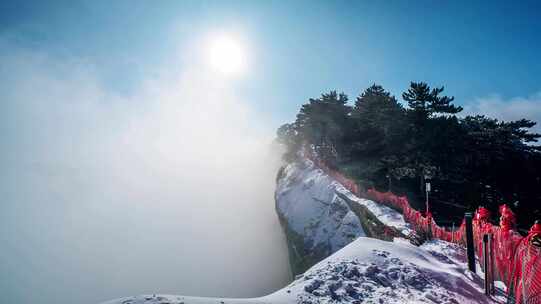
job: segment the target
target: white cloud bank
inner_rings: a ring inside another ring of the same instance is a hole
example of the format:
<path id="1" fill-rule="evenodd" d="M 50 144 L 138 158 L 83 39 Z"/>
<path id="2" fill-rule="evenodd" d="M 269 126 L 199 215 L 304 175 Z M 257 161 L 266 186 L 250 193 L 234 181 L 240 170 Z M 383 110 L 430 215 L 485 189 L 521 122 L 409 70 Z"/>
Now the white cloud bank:
<path id="1" fill-rule="evenodd" d="M 3 172 L 0 178 L 0 244 L 0 292 L 3 300 L 12 303 L 94 303 L 123 296 L 146 293 L 169 293 L 191 295 L 241 297 L 262 295 L 286 284 L 289 277 L 287 254 L 283 237 L 274 210 L 274 179 L 279 160 L 278 155 L 269 150 L 273 132 L 264 123 L 265 119 L 236 96 L 233 84 L 210 74 L 196 62 L 181 69 L 174 63 L 159 75 L 149 80 L 131 96 L 120 96 L 103 84 L 92 64 L 77 58 L 60 58 L 19 48 L 5 41 L 0 41 L 0 162 Z"/>
<path id="2" fill-rule="evenodd" d="M 528 97 L 516 97 L 508 99 L 505 99 L 498 95 L 493 95 L 485 97 L 477 98 L 472 102 L 465 105 L 463 115 L 471 115 L 482 114 L 489 117 L 505 121 L 516 120 L 524 118 L 537 122 L 538 124 L 532 128 L 532 131 L 541 133 L 541 92 Z"/>

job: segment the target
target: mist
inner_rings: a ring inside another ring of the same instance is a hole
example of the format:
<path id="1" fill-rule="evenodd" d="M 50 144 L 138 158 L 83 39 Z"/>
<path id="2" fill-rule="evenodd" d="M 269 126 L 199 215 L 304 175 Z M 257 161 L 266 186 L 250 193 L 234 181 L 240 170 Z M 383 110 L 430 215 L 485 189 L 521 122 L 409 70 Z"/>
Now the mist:
<path id="1" fill-rule="evenodd" d="M 170 66 L 160 67 L 130 94 L 119 94 L 100 78 L 99 69 L 86 59 L 66 56 L 58 57 L 2 41 L 0 47 L 1 152 L 0 159 L 2 166 L 0 216 L 0 292 L 9 303 L 94 303 L 119 297 L 149 293 L 166 293 L 199 296 L 249 297 L 265 295 L 285 285 L 290 279 L 286 245 L 274 209 L 275 176 L 280 163 L 280 153 L 272 146 L 273 131 L 264 115 L 255 111 L 237 94 L 234 81 L 214 75 L 198 64 L 193 51 L 186 51 L 187 57 L 173 60 Z"/>

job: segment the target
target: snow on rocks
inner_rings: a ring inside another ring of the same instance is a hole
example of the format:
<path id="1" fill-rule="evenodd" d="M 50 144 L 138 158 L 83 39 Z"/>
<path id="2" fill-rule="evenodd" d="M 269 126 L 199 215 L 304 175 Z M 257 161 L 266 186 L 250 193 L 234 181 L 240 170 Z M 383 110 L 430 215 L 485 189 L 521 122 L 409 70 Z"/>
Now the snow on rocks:
<path id="1" fill-rule="evenodd" d="M 369 236 L 392 241 L 392 233 L 385 235 L 386 231 L 385 227 L 394 228 L 403 237 L 409 236 L 412 231 L 400 213 L 390 208 L 356 196 L 316 166 L 310 160 L 301 158 L 297 161 L 289 164 L 282 169 L 277 180 L 277 187 L 275 192 L 276 208 L 287 237 L 291 268 L 294 274 L 302 273 L 311 266 L 345 246 L 360 236 Z"/>
<path id="2" fill-rule="evenodd" d="M 307 250 L 311 250 L 317 247 L 327 251 L 326 256 L 340 249 L 358 237 L 365 235 L 359 220 L 349 207 L 347 203 L 334 192 L 342 186 L 315 166 L 310 160 L 288 164 L 283 170 L 281 178 L 279 178 L 275 195 L 277 210 L 279 214 L 287 223 L 289 229 L 302 236 Z"/>
<path id="3" fill-rule="evenodd" d="M 361 237 L 332 256 L 316 265 L 305 273 L 303 277 L 293 282 L 291 288 L 296 296 L 296 303 L 308 304 L 313 303 L 449 303 L 496 303 L 484 295 L 480 277 L 470 273 L 470 277 L 463 275 L 467 272 L 465 264 L 460 261 L 463 256 L 462 249 L 446 242 L 435 241 L 427 246 L 430 250 L 413 246 L 405 242 L 387 242 L 374 239 Z"/>
<path id="4" fill-rule="evenodd" d="M 405 221 L 403 215 L 397 211 L 389 207 L 375 202 L 371 200 L 360 198 L 351 192 L 341 185 L 335 190 L 346 197 L 351 201 L 359 204 L 364 206 L 385 225 L 395 228 L 401 232 L 405 235 L 410 235 L 413 231 L 410 224 Z"/>

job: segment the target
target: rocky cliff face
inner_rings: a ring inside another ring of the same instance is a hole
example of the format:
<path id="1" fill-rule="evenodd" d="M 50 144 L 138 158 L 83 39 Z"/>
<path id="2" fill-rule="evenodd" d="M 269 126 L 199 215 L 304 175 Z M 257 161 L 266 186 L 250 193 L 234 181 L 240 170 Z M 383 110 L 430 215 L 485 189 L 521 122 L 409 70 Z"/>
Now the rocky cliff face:
<path id="1" fill-rule="evenodd" d="M 335 194 L 335 189 L 341 186 L 314 166 L 310 161 L 292 163 L 284 167 L 279 174 L 277 182 L 277 188 L 275 194 L 277 212 L 287 237 L 291 268 L 294 274 L 300 274 L 313 265 L 346 245 L 358 237 L 365 235 L 359 219 L 344 200 Z"/>
<path id="2" fill-rule="evenodd" d="M 385 240 L 392 240 L 393 236 L 404 236 L 406 227 L 395 227 L 388 223 L 382 223 L 380 214 L 376 217 L 375 213 L 381 213 L 381 206 L 376 210 L 371 210 L 373 202 L 357 198 L 341 185 L 314 165 L 310 160 L 303 159 L 296 162 L 288 164 L 280 170 L 277 179 L 277 186 L 275 194 L 276 209 L 287 238 L 290 262 L 293 274 L 299 274 L 361 236 L 373 237 Z"/>

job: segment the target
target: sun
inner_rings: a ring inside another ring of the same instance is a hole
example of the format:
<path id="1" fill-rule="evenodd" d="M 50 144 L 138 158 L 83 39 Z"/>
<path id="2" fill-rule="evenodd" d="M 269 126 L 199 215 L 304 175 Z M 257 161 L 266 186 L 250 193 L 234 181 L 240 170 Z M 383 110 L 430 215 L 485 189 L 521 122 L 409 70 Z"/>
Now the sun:
<path id="1" fill-rule="evenodd" d="M 241 74 L 246 68 L 246 52 L 240 41 L 231 36 L 225 35 L 221 35 L 211 39 L 208 48 L 208 57 L 210 65 L 215 71 L 227 76 L 232 76 Z"/>

